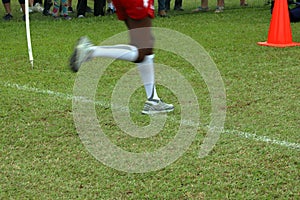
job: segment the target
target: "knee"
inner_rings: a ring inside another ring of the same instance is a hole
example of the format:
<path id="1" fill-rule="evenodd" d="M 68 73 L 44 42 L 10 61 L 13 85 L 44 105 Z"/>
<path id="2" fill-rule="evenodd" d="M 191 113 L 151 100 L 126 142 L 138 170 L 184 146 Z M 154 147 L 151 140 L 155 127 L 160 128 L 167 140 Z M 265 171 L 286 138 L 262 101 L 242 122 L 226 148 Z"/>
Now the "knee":
<path id="1" fill-rule="evenodd" d="M 151 48 L 147 48 L 145 49 L 138 49 L 138 57 L 136 61 L 135 62 L 135 63 L 139 63 L 143 61 L 145 57 L 145 56 L 150 55 L 154 54 L 153 53 L 153 49 Z"/>

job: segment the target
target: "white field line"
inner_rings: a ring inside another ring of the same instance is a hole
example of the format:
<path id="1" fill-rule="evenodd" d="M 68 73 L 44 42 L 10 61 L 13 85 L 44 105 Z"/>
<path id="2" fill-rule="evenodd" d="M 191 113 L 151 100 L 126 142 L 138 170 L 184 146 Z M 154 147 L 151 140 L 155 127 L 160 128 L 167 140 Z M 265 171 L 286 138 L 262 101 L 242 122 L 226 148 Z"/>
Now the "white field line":
<path id="1" fill-rule="evenodd" d="M 237 130 L 224 130 L 224 133 L 228 134 L 232 134 L 237 135 L 240 137 L 241 137 L 252 140 L 263 142 L 271 144 L 275 144 L 278 145 L 292 149 L 300 150 L 300 144 L 298 143 L 294 143 L 282 140 L 278 140 L 270 138 L 266 136 L 262 136 L 251 133 L 239 131 Z"/>
<path id="2" fill-rule="evenodd" d="M 223 133 L 236 135 L 240 137 L 244 138 L 261 142 L 264 142 L 270 144 L 274 144 L 288 148 L 298 150 L 300 150 L 300 144 L 298 143 L 294 143 L 283 140 L 278 140 L 270 138 L 266 136 L 262 136 L 251 133 L 239 131 L 237 130 L 224 130 Z M 49 95 L 59 97 L 68 100 L 77 99 L 77 98 L 82 100 L 83 101 L 92 101 L 90 100 L 89 100 L 84 97 L 78 97 L 68 94 L 47 90 L 36 88 L 24 85 L 21 85 L 7 82 L 3 84 L 6 87 L 10 88 L 14 88 L 18 90 L 22 90 L 23 91 L 36 93 Z M 95 101 L 95 104 L 104 107 L 110 107 L 109 103 L 100 101 Z M 188 124 L 192 123 L 193 125 L 193 122 L 187 122 Z"/>
<path id="3" fill-rule="evenodd" d="M 41 89 L 28 86 L 24 85 L 22 85 L 11 83 L 6 82 L 6 83 L 2 84 L 6 87 L 11 88 L 15 88 L 22 91 L 31 92 L 36 93 L 49 95 L 59 97 L 67 100 L 80 99 L 82 100 L 80 101 L 93 101 L 88 99 L 84 97 L 75 96 L 63 93 L 57 92 L 54 91 Z M 109 106 L 109 104 L 104 102 L 98 101 L 96 101 L 95 104 L 100 106 L 105 107 Z"/>

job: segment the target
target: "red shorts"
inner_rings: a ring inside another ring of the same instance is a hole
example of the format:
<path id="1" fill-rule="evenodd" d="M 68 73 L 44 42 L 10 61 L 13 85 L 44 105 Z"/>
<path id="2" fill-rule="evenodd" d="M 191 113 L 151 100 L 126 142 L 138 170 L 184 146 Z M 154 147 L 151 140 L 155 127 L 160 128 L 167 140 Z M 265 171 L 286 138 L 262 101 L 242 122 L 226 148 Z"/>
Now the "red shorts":
<path id="1" fill-rule="evenodd" d="M 130 18 L 138 20 L 143 19 L 147 17 L 154 18 L 154 0 L 113 0 L 113 3 L 116 9 L 116 12 L 119 20 L 124 20 L 128 18 Z"/>

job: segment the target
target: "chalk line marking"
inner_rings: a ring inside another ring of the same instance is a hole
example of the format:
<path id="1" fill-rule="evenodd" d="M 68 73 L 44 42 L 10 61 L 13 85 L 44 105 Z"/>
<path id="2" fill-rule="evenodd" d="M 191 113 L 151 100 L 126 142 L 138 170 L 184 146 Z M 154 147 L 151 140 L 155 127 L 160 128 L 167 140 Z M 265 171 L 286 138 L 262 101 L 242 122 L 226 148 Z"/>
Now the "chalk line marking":
<path id="1" fill-rule="evenodd" d="M 300 151 L 300 144 L 298 143 L 289 142 L 284 140 L 279 140 L 270 138 L 266 136 L 261 136 L 256 134 L 235 130 L 225 130 L 224 129 L 223 134 L 229 134 L 236 135 L 240 137 L 244 138 L 261 142 L 264 142 L 270 144 L 274 144 L 288 148 L 293 149 Z M 23 91 L 36 93 L 49 95 L 54 96 L 68 100 L 71 100 L 75 98 L 81 99 L 83 101 L 92 102 L 92 100 L 87 99 L 84 97 L 73 96 L 73 95 L 47 90 L 36 88 L 25 85 L 21 85 L 13 83 L 6 82 L 1 84 L 5 86 L 5 87 L 10 88 L 15 88 L 15 89 Z M 106 102 L 102 101 L 95 101 L 95 104 L 104 107 L 110 107 L 110 104 Z M 185 122 L 188 123 L 194 123 L 192 122 Z"/>
<path id="2" fill-rule="evenodd" d="M 294 143 L 282 140 L 278 140 L 270 138 L 266 136 L 261 136 L 256 134 L 245 132 L 240 131 L 236 130 L 224 130 L 223 133 L 227 134 L 231 134 L 239 136 L 244 138 L 253 140 L 267 143 L 272 144 L 274 144 L 289 148 L 293 149 L 300 150 L 300 144 L 298 143 Z"/>

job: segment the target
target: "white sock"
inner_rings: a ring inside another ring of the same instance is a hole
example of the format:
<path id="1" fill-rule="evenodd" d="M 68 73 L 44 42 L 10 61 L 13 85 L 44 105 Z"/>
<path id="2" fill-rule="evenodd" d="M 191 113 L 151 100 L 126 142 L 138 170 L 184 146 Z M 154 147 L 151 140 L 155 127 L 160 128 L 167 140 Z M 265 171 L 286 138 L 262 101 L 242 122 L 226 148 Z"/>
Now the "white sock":
<path id="1" fill-rule="evenodd" d="M 91 47 L 92 51 L 92 52 L 89 58 L 100 57 L 114 58 L 117 59 L 129 61 L 133 62 L 134 60 L 135 62 L 138 57 L 138 50 L 135 46 L 129 45 L 116 45 L 112 46 L 95 46 Z"/>
<path id="2" fill-rule="evenodd" d="M 154 72 L 154 63 L 153 58 L 154 60 L 154 55 L 147 55 L 142 62 L 138 63 L 137 64 L 144 86 L 146 92 L 147 98 L 148 99 L 160 100 L 160 99 L 157 94 L 155 86 L 155 82 L 154 77 L 155 77 Z"/>

